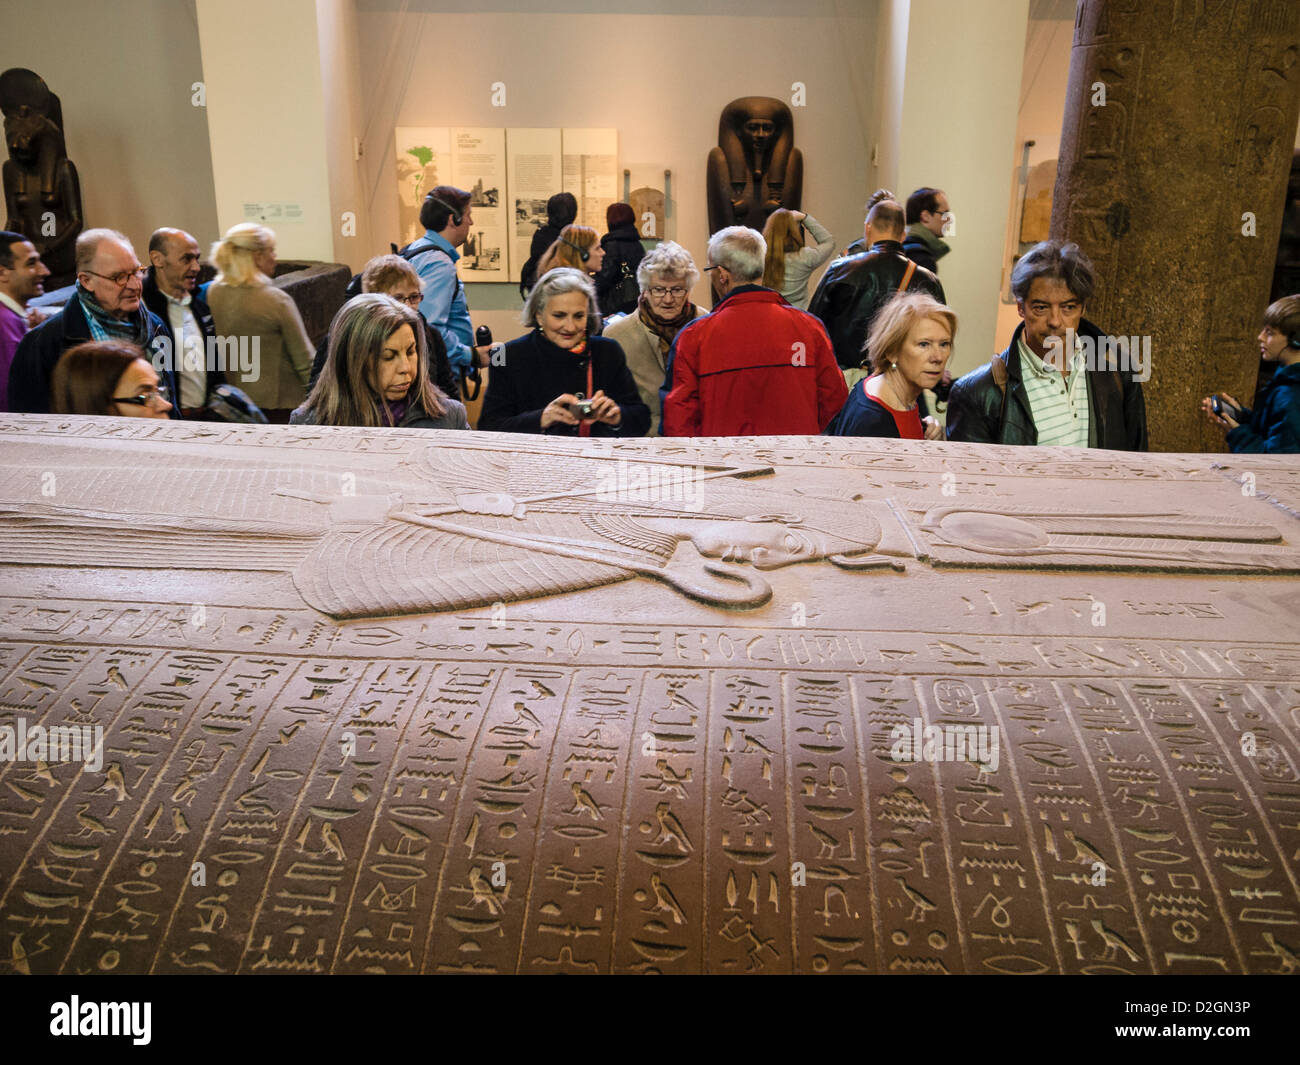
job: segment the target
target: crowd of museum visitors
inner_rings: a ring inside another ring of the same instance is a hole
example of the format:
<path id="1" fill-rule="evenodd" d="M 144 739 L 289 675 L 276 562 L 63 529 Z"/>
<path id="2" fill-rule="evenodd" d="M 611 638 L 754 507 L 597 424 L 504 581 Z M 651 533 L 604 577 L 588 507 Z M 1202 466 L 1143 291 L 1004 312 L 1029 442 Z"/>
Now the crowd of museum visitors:
<path id="1" fill-rule="evenodd" d="M 210 250 L 216 278 L 200 287 L 201 255 L 196 238 L 176 228 L 155 231 L 142 264 L 128 238 L 108 228 L 87 230 L 76 241 L 76 284 L 62 308 L 45 314 L 31 307 L 49 273 L 27 235 L 0 231 L 0 411 L 467 430 L 466 382 L 487 375 L 478 430 L 606 437 L 818 434 L 1142 450 L 1148 445 L 1141 374 L 1114 358 L 1119 346 L 1084 314 L 1095 287 L 1094 268 L 1077 245 L 1045 240 L 1018 258 L 1010 289 L 1021 320 L 1005 350 L 955 382 L 947 370 L 959 326 L 936 273 L 951 212 L 943 190 L 922 187 L 904 202 L 882 189 L 868 201 L 862 238 L 829 264 L 809 295 L 814 274 L 834 253 L 834 237 L 811 214 L 779 208 L 771 213 L 762 232 L 734 225 L 711 235 L 703 266 L 674 241 L 642 242 L 631 206 L 615 202 L 606 211 L 606 234 L 576 222 L 579 204 L 569 192 L 551 197 L 521 275 L 523 335 L 502 344 L 475 333 L 456 262 L 474 224 L 469 194 L 449 185 L 431 190 L 420 211 L 423 235 L 398 252 L 370 260 L 315 351 L 293 298 L 276 285 L 276 235 L 257 223 L 235 225 Z M 1222 392 L 1202 400 L 1203 414 L 1235 452 L 1300 452 L 1300 294 L 1270 304 L 1257 339 L 1260 357 L 1278 367 L 1251 410 Z M 696 305 L 690 297 L 702 275 L 710 279 L 712 309 Z M 931 414 L 926 397 L 946 410 L 946 426 Z"/>

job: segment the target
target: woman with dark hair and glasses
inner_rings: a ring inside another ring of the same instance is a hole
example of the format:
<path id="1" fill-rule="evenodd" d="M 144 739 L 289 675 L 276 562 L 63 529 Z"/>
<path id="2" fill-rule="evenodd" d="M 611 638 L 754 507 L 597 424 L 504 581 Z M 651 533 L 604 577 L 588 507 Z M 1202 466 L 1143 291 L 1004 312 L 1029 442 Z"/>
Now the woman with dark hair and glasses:
<path id="1" fill-rule="evenodd" d="M 344 426 L 458 429 L 469 429 L 465 406 L 445 395 L 432 381 L 426 349 L 426 335 L 420 313 L 384 294 L 367 293 L 354 297 L 336 315 L 330 329 L 329 349 L 324 367 L 306 402 L 291 413 L 290 423 Z"/>
<path id="2" fill-rule="evenodd" d="M 125 341 L 92 341 L 69 348 L 58 360 L 51 377 L 50 413 L 59 414 L 128 416 L 168 419 L 172 406 L 161 389 L 159 376 L 140 348 Z"/>

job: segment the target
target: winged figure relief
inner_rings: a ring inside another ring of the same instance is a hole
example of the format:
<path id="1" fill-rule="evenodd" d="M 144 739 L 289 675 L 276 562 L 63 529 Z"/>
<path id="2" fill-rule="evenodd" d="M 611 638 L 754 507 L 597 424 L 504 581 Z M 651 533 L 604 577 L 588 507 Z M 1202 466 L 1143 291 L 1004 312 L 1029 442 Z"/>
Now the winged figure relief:
<path id="1" fill-rule="evenodd" d="M 564 453 L 524 441 L 509 453 L 486 441 L 414 447 L 381 472 L 342 473 L 326 459 L 312 466 L 259 457 L 228 464 L 151 449 L 145 456 L 81 446 L 58 463 L 58 492 L 47 497 L 35 490 L 31 462 L 0 465 L 0 556 L 19 564 L 86 568 L 121 567 L 286 572 L 307 604 L 338 619 L 443 611 L 576 591 L 626 580 L 651 579 L 705 604 L 734 611 L 759 607 L 774 595 L 765 573 L 792 565 L 830 564 L 848 571 L 905 570 L 909 564 L 970 568 L 1056 568 L 1258 573 L 1300 571 L 1300 551 L 1274 525 L 1214 516 L 1035 506 L 868 498 L 862 491 L 793 488 L 764 463 L 693 465 L 638 451 L 631 457 Z"/>

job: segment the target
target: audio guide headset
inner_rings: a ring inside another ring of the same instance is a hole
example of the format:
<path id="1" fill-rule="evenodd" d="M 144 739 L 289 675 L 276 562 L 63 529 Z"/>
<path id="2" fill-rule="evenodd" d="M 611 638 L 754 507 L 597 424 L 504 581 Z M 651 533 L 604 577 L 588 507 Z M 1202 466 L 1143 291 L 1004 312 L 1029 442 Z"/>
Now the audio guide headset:
<path id="1" fill-rule="evenodd" d="M 450 204 L 429 192 L 425 199 L 441 205 L 450 212 L 451 221 L 453 225 L 458 226 L 461 224 L 464 215 Z"/>
<path id="2" fill-rule="evenodd" d="M 582 262 L 585 263 L 589 261 L 590 257 L 589 251 L 570 241 L 562 237 L 558 239 L 560 243 L 568 246 L 578 253 Z"/>

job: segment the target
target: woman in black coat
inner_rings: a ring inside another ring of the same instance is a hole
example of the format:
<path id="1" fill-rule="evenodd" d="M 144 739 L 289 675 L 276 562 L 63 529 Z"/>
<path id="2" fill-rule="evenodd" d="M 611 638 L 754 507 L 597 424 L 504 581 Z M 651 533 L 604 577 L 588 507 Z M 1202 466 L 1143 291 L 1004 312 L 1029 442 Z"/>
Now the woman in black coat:
<path id="1" fill-rule="evenodd" d="M 558 237 L 563 229 L 575 221 L 577 214 L 577 199 L 572 193 L 562 192 L 550 197 L 547 203 L 548 222 L 535 231 L 532 238 L 529 258 L 521 269 L 520 293 L 525 299 L 536 281 L 536 271 L 538 263 Z"/>
<path id="2" fill-rule="evenodd" d="M 650 411 L 641 398 L 620 346 L 615 341 L 592 334 L 601 324 L 593 282 L 579 270 L 562 266 L 543 274 L 529 295 L 521 320 L 534 328 L 529 333 L 506 344 L 501 364 L 492 366 L 478 426 L 479 430 L 578 436 L 642 437 L 649 430 Z"/>
<path id="3" fill-rule="evenodd" d="M 608 232 L 600 239 L 605 253 L 604 261 L 595 279 L 601 313 L 606 316 L 618 313 L 632 313 L 636 308 L 640 295 L 637 279 L 637 269 L 645 253 L 635 225 L 635 215 L 630 205 L 621 202 L 611 204 L 606 211 Z"/>

